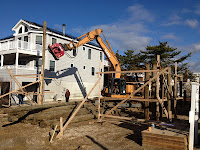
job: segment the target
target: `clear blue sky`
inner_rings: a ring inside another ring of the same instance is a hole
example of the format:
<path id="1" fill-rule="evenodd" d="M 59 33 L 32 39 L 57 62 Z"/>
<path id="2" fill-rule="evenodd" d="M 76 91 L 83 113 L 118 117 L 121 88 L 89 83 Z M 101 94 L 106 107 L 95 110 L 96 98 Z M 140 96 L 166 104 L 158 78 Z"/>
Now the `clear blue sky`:
<path id="1" fill-rule="evenodd" d="M 21 19 L 23 19 L 41 24 L 43 24 L 43 21 L 47 21 L 47 26 L 62 31 L 62 24 L 66 24 L 66 33 L 70 34 L 74 36 L 79 36 L 96 28 L 100 28 L 103 29 L 104 33 L 114 50 L 119 50 L 121 54 L 128 49 L 133 49 L 137 53 L 140 48 L 144 50 L 147 45 L 154 45 L 158 44 L 158 41 L 168 41 L 170 46 L 176 47 L 184 53 L 193 52 L 192 57 L 189 62 L 191 69 L 196 72 L 200 72 L 200 37 L 199 39 L 200 31 L 200 1 L 196 0 L 169 0 L 165 1 L 159 0 L 102 0 L 99 1 L 95 0 L 78 0 L 74 1 L 64 0 L 59 0 L 55 1 L 51 0 L 46 1 L 38 0 L 33 1 L 17 0 L 1 1 L 0 18 L 1 18 L 0 31 L 0 38 L 1 38 L 14 34 L 11 30 L 14 25 Z"/>

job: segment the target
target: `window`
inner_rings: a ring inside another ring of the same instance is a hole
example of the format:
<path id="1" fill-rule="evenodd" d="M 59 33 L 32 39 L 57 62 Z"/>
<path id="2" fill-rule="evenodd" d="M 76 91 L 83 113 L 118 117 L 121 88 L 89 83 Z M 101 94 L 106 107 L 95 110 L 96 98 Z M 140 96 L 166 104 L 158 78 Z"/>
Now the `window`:
<path id="1" fill-rule="evenodd" d="M 102 62 L 102 52 L 100 52 L 100 59 Z"/>
<path id="2" fill-rule="evenodd" d="M 93 66 L 92 68 L 92 76 L 94 76 L 95 72 L 95 68 Z"/>
<path id="3" fill-rule="evenodd" d="M 50 60 L 50 69 L 48 70 L 52 71 L 55 71 L 55 61 Z"/>
<path id="4" fill-rule="evenodd" d="M 28 42 L 28 36 L 24 36 L 24 41 Z"/>
<path id="5" fill-rule="evenodd" d="M 42 36 L 40 36 L 36 35 L 36 44 L 42 45 Z"/>
<path id="6" fill-rule="evenodd" d="M 83 47 L 83 51 L 85 51 L 85 47 Z"/>
<path id="7" fill-rule="evenodd" d="M 20 28 L 18 33 L 22 33 L 22 27 Z"/>
<path id="8" fill-rule="evenodd" d="M 25 26 L 25 32 L 28 32 L 28 28 L 29 27 Z"/>
<path id="9" fill-rule="evenodd" d="M 73 63 L 72 65 L 71 63 L 71 68 L 74 67 Z"/>
<path id="10" fill-rule="evenodd" d="M 91 49 L 88 49 L 88 59 L 91 59 Z"/>
<path id="11" fill-rule="evenodd" d="M 83 66 L 84 71 L 86 68 L 86 66 Z"/>
<path id="12" fill-rule="evenodd" d="M 41 67 L 42 63 L 42 59 L 41 58 L 36 60 L 35 61 L 35 65 L 34 63 L 35 67 Z"/>
<path id="13" fill-rule="evenodd" d="M 52 44 L 57 43 L 57 39 L 53 38 L 52 39 Z"/>

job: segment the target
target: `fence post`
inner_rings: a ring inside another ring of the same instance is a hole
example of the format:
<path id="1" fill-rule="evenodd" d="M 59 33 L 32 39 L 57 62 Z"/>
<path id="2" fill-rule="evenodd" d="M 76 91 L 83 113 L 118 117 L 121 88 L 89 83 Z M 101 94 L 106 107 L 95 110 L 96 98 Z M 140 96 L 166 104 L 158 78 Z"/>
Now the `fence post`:
<path id="1" fill-rule="evenodd" d="M 197 83 L 192 82 L 191 85 L 192 83 L 191 99 L 191 108 L 189 114 L 190 131 L 189 136 L 189 150 L 193 150 L 194 141 L 195 139 L 195 145 L 199 144 L 198 143 L 198 126 L 199 110 L 199 84 Z"/>

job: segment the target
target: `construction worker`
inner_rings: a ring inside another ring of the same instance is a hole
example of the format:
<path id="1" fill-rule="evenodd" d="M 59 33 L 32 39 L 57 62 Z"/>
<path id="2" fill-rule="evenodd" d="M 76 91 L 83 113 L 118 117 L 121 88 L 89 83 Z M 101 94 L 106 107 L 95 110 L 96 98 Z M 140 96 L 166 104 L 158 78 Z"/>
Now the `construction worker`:
<path id="1" fill-rule="evenodd" d="M 70 91 L 67 89 L 65 94 L 66 102 L 69 102 Z"/>

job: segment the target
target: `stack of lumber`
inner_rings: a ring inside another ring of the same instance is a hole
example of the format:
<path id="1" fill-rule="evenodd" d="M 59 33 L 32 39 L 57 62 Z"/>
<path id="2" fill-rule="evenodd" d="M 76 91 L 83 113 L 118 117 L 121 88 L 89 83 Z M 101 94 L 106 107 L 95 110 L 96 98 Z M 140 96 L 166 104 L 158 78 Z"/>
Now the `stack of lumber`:
<path id="1" fill-rule="evenodd" d="M 163 130 L 157 129 L 156 128 L 150 131 L 146 130 L 142 131 L 142 136 L 143 140 L 142 142 L 144 149 L 156 149 L 161 150 L 159 149 L 166 150 L 187 150 L 188 148 L 188 146 L 187 133 L 182 131 L 177 130 L 168 128 L 168 129 Z"/>

